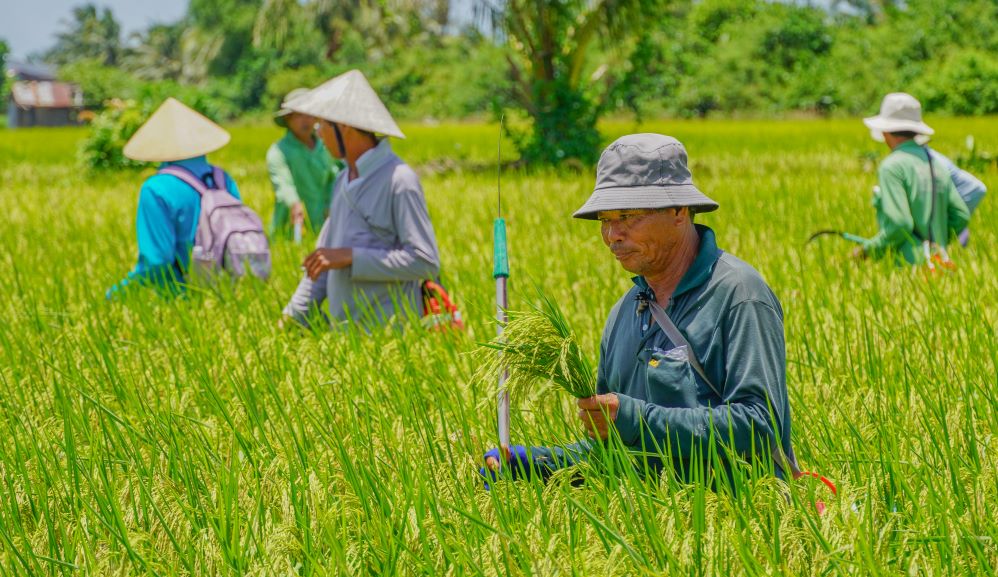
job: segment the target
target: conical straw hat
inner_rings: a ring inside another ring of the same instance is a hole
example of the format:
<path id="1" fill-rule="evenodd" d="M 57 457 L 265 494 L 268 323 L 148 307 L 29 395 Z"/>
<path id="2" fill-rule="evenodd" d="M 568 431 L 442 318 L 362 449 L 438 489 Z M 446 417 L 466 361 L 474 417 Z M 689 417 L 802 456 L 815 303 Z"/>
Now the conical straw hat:
<path id="1" fill-rule="evenodd" d="M 406 138 L 363 74 L 358 70 L 351 70 L 330 80 L 310 91 L 306 94 L 289 102 L 285 106 L 291 110 L 367 131 L 402 138 Z"/>
<path id="2" fill-rule="evenodd" d="M 124 147 L 123 152 L 126 157 L 141 161 L 163 162 L 180 160 L 197 157 L 219 149 L 226 145 L 230 139 L 230 134 L 209 119 L 170 96 L 136 132 Z"/>
<path id="3" fill-rule="evenodd" d="M 306 88 L 295 88 L 287 94 L 281 103 L 279 110 L 274 116 L 275 122 L 280 126 L 285 127 L 287 126 L 286 119 L 287 116 L 295 112 L 288 107 L 288 103 L 308 93 L 310 89 Z"/>

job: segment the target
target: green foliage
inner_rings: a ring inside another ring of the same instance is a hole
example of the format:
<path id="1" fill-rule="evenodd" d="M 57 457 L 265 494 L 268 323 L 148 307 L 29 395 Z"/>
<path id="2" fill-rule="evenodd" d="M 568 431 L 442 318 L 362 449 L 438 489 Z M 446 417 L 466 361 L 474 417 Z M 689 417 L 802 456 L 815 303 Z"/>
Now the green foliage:
<path id="1" fill-rule="evenodd" d="M 593 165 L 599 156 L 600 136 L 596 126 L 600 109 L 587 92 L 571 87 L 562 78 L 547 82 L 541 81 L 533 83 L 534 105 L 533 124 L 526 134 L 511 130 L 511 135 L 527 161 L 555 165 L 570 159 Z"/>
<path id="2" fill-rule="evenodd" d="M 60 79 L 78 84 L 83 91 L 85 108 L 98 109 L 103 107 L 105 103 L 114 99 L 128 99 L 136 97 L 142 83 L 132 75 L 118 67 L 106 66 L 98 59 L 79 59 L 62 66 L 59 71 Z"/>
<path id="3" fill-rule="evenodd" d="M 680 30 L 673 53 L 680 56 L 669 70 L 677 79 L 674 99 L 667 99 L 663 107 L 674 114 L 701 116 L 714 112 L 729 114 L 748 110 L 774 112 L 785 110 L 809 110 L 827 114 L 835 105 L 835 79 L 828 77 L 830 71 L 825 63 L 835 41 L 832 30 L 826 22 L 827 14 L 818 8 L 747 0 L 720 0 L 695 4 L 686 21 L 675 23 Z M 668 30 L 661 30 L 659 37 L 670 35 Z"/>
<path id="4" fill-rule="evenodd" d="M 503 85 L 506 79 L 506 71 L 503 64 L 505 52 L 500 48 L 481 38 L 446 38 L 437 46 L 417 46 L 377 65 L 360 67 L 370 78 L 373 86 L 384 98 L 392 112 L 407 118 L 423 119 L 427 118 L 444 119 L 488 115 L 497 99 L 496 87 Z"/>
<path id="5" fill-rule="evenodd" d="M 152 112 L 147 107 L 143 107 L 132 100 L 118 102 L 106 108 L 95 117 L 91 124 L 89 136 L 80 143 L 79 154 L 80 164 L 91 170 L 126 169 L 143 167 L 147 164 L 132 160 L 123 155 L 122 148 Z"/>
<path id="6" fill-rule="evenodd" d="M 317 86 L 330 77 L 327 72 L 315 66 L 307 66 L 295 69 L 290 68 L 276 71 L 267 78 L 263 105 L 264 110 L 276 111 L 285 96 L 294 89 L 303 87 L 310 88 Z"/>
<path id="7" fill-rule="evenodd" d="M 9 46 L 5 40 L 0 39 L 0 101 L 5 101 L 7 94 L 6 80 L 7 80 L 6 72 L 4 64 L 9 53 Z"/>
<path id="8" fill-rule="evenodd" d="M 65 30 L 57 34 L 57 41 L 54 47 L 46 53 L 46 60 L 56 64 L 64 64 L 82 59 L 90 59 L 109 66 L 117 64 L 122 53 L 121 29 L 110 8 L 105 7 L 100 11 L 93 2 L 72 8 L 72 20 L 64 21 Z"/>
<path id="9" fill-rule="evenodd" d="M 510 0 L 498 8 L 486 1 L 485 10 L 492 20 L 500 22 L 508 48 L 509 85 L 505 104 L 513 104 L 530 116 L 533 122 L 528 134 L 517 136 L 525 161 L 553 164 L 569 159 L 593 164 L 599 156 L 596 123 L 612 99 L 614 85 L 625 73 L 618 74 L 615 59 L 625 61 L 646 34 L 646 28 L 631 26 L 634 21 L 657 16 L 665 2 L 658 0 L 621 0 L 595 3 L 583 0 L 547 0 L 524 2 Z M 595 57 L 602 57 L 603 63 L 594 66 Z"/>
<path id="10" fill-rule="evenodd" d="M 510 131 L 528 161 L 551 165 L 571 159 L 591 164 L 599 155 L 597 121 L 608 113 L 629 112 L 637 116 L 776 116 L 798 111 L 821 116 L 870 113 L 887 91 L 907 91 L 922 99 L 928 113 L 986 114 L 998 111 L 994 64 L 998 59 L 998 4 L 991 0 L 945 0 L 813 2 L 774 2 L 763 0 L 567 0 L 474 2 L 480 16 L 472 24 L 449 21 L 446 0 L 340 2 L 335 0 L 194 0 L 181 21 L 153 26 L 122 43 L 114 15 L 89 4 L 74 10 L 48 59 L 63 64 L 62 76 L 83 86 L 87 107 L 98 108 L 111 98 L 142 98 L 142 92 L 172 93 L 201 102 L 219 118 L 271 111 L 291 86 L 314 85 L 352 67 L 363 70 L 393 113 L 403 119 L 456 119 L 509 111 L 529 120 Z M 491 26 L 495 35 L 482 37 Z"/>
<path id="11" fill-rule="evenodd" d="M 995 54 L 972 49 L 955 52 L 939 66 L 931 68 L 916 84 L 918 94 L 922 97 L 923 106 L 931 110 L 947 110 L 960 115 L 981 115 L 998 113 L 998 59 Z"/>
<path id="12" fill-rule="evenodd" d="M 180 81 L 185 78 L 184 29 L 182 23 L 153 25 L 146 31 L 133 35 L 135 46 L 124 55 L 124 67 L 140 79 L 148 81 L 159 81 L 163 80 Z"/>

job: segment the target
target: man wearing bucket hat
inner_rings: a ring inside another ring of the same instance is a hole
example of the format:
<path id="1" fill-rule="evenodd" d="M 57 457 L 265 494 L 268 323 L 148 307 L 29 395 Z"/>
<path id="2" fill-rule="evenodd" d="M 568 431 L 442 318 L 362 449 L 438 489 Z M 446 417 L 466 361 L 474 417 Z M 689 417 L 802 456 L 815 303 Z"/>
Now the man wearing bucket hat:
<path id="1" fill-rule="evenodd" d="M 184 181 L 169 174 L 158 172 L 145 180 L 140 191 L 136 221 L 138 249 L 138 261 L 127 277 L 109 289 L 106 296 L 110 298 L 131 286 L 150 285 L 165 289 L 169 294 L 178 292 L 190 267 L 191 253 L 200 216 L 201 198 L 198 192 Z M 166 100 L 136 132 L 122 149 L 125 156 L 135 160 L 160 163 L 160 168 L 178 167 L 214 185 L 215 168 L 207 162 L 205 155 L 221 148 L 229 142 L 231 136 L 215 123 L 171 97 Z M 236 198 L 240 198 L 237 185 L 223 170 L 225 189 Z"/>
<path id="2" fill-rule="evenodd" d="M 635 274 L 632 288 L 613 306 L 603 332 L 597 378 L 597 395 L 578 400 L 579 418 L 590 438 L 600 443 L 615 431 L 627 447 L 653 456 L 645 458 L 652 468 L 672 467 L 682 481 L 705 480 L 715 448 L 726 468 L 731 466 L 727 450 L 766 467 L 771 455 L 780 477 L 797 471 L 790 442 L 791 420 L 785 377 L 783 313 L 780 302 L 754 268 L 718 247 L 712 228 L 694 223 L 694 215 L 716 210 L 719 205 L 693 185 L 684 146 L 672 137 L 655 134 L 635 134 L 619 138 L 601 154 L 593 194 L 573 216 L 601 222 L 602 239 L 626 271 Z M 563 447 L 513 447 L 503 467 L 498 449 L 486 453 L 486 465 L 493 471 L 504 469 L 514 476 L 548 473 L 584 458 L 594 446 L 590 440 Z"/>
<path id="3" fill-rule="evenodd" d="M 308 93 L 308 89 L 299 88 L 288 93 L 275 117 L 275 123 L 287 129 L 286 134 L 269 148 L 266 157 L 268 171 L 275 193 L 275 204 L 269 235 L 290 237 L 294 226 L 299 226 L 307 221 L 313 232 L 317 232 L 325 220 L 332 194 L 332 183 L 341 166 L 333 159 L 320 139 L 316 138 L 314 131 L 315 118 L 292 110 L 288 106 L 289 101 Z"/>
<path id="4" fill-rule="evenodd" d="M 402 132 L 361 72 L 353 70 L 332 79 L 288 104 L 291 110 L 318 118 L 318 133 L 333 156 L 345 160 L 346 168 L 335 179 L 331 208 L 318 239 L 316 249 L 304 260 L 305 275 L 284 311 L 285 315 L 308 326 L 311 313 L 325 300 L 328 306 L 319 312 L 327 314 L 330 321 L 360 321 L 366 325 L 383 323 L 395 314 L 421 310 L 421 282 L 437 275 L 439 267 L 437 244 L 419 179 L 413 170 L 393 152 L 388 136 L 405 138 Z"/>
<path id="5" fill-rule="evenodd" d="M 879 258 L 889 254 L 901 255 L 910 265 L 930 260 L 935 246 L 947 261 L 945 250 L 951 236 L 964 230 L 969 220 L 968 207 L 957 191 L 947 165 L 934 161 L 934 156 L 924 144 L 934 132 L 922 119 L 921 104 L 912 96 L 905 93 L 891 93 L 884 97 L 879 115 L 863 119 L 874 139 L 887 144 L 891 152 L 880 165 L 878 172 L 879 187 L 875 188 L 873 201 L 879 230 L 876 235 L 854 250 L 856 258 Z"/>

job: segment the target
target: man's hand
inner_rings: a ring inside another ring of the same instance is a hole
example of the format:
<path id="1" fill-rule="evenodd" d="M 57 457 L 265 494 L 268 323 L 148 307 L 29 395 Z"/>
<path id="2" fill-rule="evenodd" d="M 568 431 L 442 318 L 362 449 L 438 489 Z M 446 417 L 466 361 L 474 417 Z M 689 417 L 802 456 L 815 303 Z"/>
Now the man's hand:
<path id="1" fill-rule="evenodd" d="M 511 458 L 511 453 L 509 448 L 501 447 L 490 451 L 485 456 L 485 464 L 487 468 L 493 471 L 498 471 L 501 466 L 499 459 L 500 453 L 504 458 L 505 462 L 509 462 Z"/>
<path id="2" fill-rule="evenodd" d="M 352 266 L 352 248 L 320 248 L 311 253 L 305 260 L 303 264 L 306 273 L 313 281 L 317 279 L 320 274 L 328 270 L 346 268 Z"/>
<path id="3" fill-rule="evenodd" d="M 619 408 L 619 399 L 616 394 L 611 393 L 578 399 L 577 404 L 579 408 L 579 417 L 582 421 L 590 437 L 606 440 L 609 435 L 609 430 L 616 419 Z"/>
<path id="4" fill-rule="evenodd" d="M 522 445 L 513 445 L 508 448 L 493 448 L 484 454 L 485 467 L 480 468 L 479 472 L 485 479 L 485 488 L 490 489 L 489 483 L 497 480 L 503 476 L 513 479 L 529 479 L 533 472 L 531 449 Z M 504 459 L 506 463 L 501 463 L 499 459 Z"/>
<path id="5" fill-rule="evenodd" d="M 291 206 L 291 212 L 290 210 L 291 220 L 292 224 L 303 224 L 305 217 L 305 212 L 304 207 L 302 202 L 297 202 Z"/>
<path id="6" fill-rule="evenodd" d="M 864 260 L 867 256 L 865 251 L 862 246 L 858 246 L 853 249 L 851 257 L 855 260 Z"/>

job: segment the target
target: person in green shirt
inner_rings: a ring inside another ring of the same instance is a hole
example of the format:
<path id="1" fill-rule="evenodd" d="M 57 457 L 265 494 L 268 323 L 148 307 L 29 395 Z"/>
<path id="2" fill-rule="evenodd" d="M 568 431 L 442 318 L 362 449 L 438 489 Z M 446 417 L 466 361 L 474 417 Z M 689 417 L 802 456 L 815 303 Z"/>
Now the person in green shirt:
<path id="1" fill-rule="evenodd" d="M 290 238 L 293 233 L 294 225 L 307 223 L 313 232 L 318 232 L 325 220 L 331 202 L 332 184 L 341 167 L 331 156 L 320 139 L 315 138 L 314 129 L 316 118 L 292 111 L 288 106 L 289 102 L 307 93 L 309 89 L 299 88 L 288 93 L 274 119 L 277 124 L 287 128 L 286 134 L 269 148 L 266 157 L 268 171 L 276 196 L 273 216 L 269 231 L 270 237 L 281 236 Z"/>
<path id="2" fill-rule="evenodd" d="M 787 479 L 797 471 L 791 444 L 791 416 L 786 383 L 786 361 L 782 306 L 756 269 L 718 247 L 713 229 L 693 222 L 696 214 L 717 210 L 719 205 L 693 186 L 685 148 L 676 138 L 657 134 L 635 134 L 619 138 L 603 152 L 598 165 L 595 191 L 574 217 L 600 221 L 602 239 L 624 270 L 634 274 L 633 285 L 612 308 L 603 331 L 597 375 L 597 395 L 578 400 L 579 419 L 589 438 L 566 446 L 512 447 L 507 454 L 496 448 L 486 453 L 482 473 L 488 480 L 504 470 L 514 477 L 548 474 L 586 458 L 595 445 L 603 442 L 615 431 L 625 446 L 646 455 L 645 461 L 652 469 L 672 469 L 680 480 L 716 482 L 719 478 L 712 473 L 712 452 L 717 451 L 726 469 L 732 468 L 729 451 L 766 469 L 775 462 L 774 474 Z M 661 323 L 663 313 L 679 334 Z"/>
<path id="3" fill-rule="evenodd" d="M 945 250 L 951 238 L 966 228 L 970 215 L 968 207 L 958 192 L 945 165 L 932 161 L 925 143 L 934 132 L 922 119 L 921 105 L 917 99 L 907 93 L 891 93 L 883 99 L 879 115 L 863 119 L 874 139 L 887 144 L 891 151 L 878 170 L 879 187 L 875 188 L 873 201 L 879 231 L 853 251 L 856 258 L 881 258 L 888 255 L 901 256 L 909 265 L 925 262 L 938 247 L 944 260 L 948 260 Z"/>

